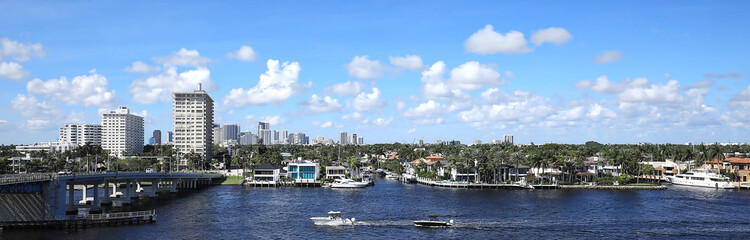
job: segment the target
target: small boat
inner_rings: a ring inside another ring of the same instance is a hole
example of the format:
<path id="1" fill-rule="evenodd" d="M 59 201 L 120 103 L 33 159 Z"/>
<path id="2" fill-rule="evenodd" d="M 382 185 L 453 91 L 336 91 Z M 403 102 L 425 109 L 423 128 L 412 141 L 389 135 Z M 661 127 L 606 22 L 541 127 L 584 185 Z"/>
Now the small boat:
<path id="1" fill-rule="evenodd" d="M 337 211 L 332 211 L 328 212 L 329 216 L 327 217 L 313 217 L 309 218 L 314 222 L 314 225 L 331 226 L 342 226 L 353 225 L 355 221 L 355 218 L 348 219 L 342 218 L 341 217 L 341 212 Z"/>
<path id="2" fill-rule="evenodd" d="M 694 169 L 685 173 L 674 176 L 668 176 L 667 179 L 673 184 L 678 185 L 682 185 L 700 187 L 718 188 L 725 189 L 730 189 L 736 187 L 731 183 L 729 178 L 717 173 L 712 173 L 707 169 Z"/>
<path id="3" fill-rule="evenodd" d="M 331 188 L 363 188 L 365 187 L 369 184 L 365 182 L 358 182 L 351 179 L 336 179 L 334 183 L 332 185 L 331 183 Z"/>
<path id="4" fill-rule="evenodd" d="M 389 174 L 387 174 L 386 177 L 388 179 L 396 180 L 400 177 L 397 174 L 393 173 Z"/>
<path id="5" fill-rule="evenodd" d="M 437 216 L 429 216 L 429 220 L 422 220 L 414 221 L 414 223 L 416 227 L 435 228 L 439 228 L 448 227 L 452 226 L 453 222 L 453 220 L 452 219 L 447 222 L 438 220 Z"/>

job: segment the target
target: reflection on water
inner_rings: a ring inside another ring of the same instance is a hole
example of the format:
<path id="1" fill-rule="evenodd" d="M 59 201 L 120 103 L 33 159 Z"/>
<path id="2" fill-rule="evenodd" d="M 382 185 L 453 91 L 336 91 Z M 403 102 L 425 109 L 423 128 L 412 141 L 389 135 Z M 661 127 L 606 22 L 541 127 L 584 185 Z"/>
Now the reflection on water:
<path id="1" fill-rule="evenodd" d="M 746 238 L 750 233 L 750 215 L 746 214 L 750 201 L 750 191 L 726 190 L 672 186 L 662 191 L 533 190 L 469 189 L 448 189 L 417 185 L 406 185 L 391 180 L 379 179 L 374 187 L 361 189 L 295 188 L 257 188 L 237 186 L 217 186 L 190 193 L 182 193 L 174 199 L 155 199 L 132 207 L 143 209 L 157 208 L 158 220 L 156 224 L 97 228 L 71 233 L 53 230 L 3 232 L 0 238 L 113 239 L 214 239 L 301 238 L 305 239 L 362 238 L 366 239 L 379 238 L 415 239 L 434 238 L 516 238 L 597 239 L 650 238 L 658 239 L 715 238 Z M 329 211 L 342 211 L 343 218 L 357 218 L 355 226 L 331 227 L 314 226 L 308 217 L 325 215 Z M 437 215 L 444 220 L 454 219 L 454 227 L 440 229 L 423 229 L 414 227 L 413 221 L 423 219 L 430 215 Z"/>

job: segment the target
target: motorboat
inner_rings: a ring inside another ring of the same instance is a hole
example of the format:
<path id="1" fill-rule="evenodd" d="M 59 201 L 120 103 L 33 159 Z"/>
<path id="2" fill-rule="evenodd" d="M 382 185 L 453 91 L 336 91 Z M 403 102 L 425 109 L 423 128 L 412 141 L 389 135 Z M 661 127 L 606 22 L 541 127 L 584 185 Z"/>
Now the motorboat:
<path id="1" fill-rule="evenodd" d="M 358 182 L 351 179 L 336 179 L 334 183 L 330 184 L 332 188 L 363 188 L 365 187 L 369 184 L 365 182 Z"/>
<path id="2" fill-rule="evenodd" d="M 355 221 L 355 218 L 348 219 L 342 218 L 341 217 L 341 212 L 339 211 L 332 211 L 328 212 L 329 216 L 327 217 L 313 217 L 309 218 L 314 222 L 314 225 L 331 226 L 342 226 L 353 225 Z"/>
<path id="3" fill-rule="evenodd" d="M 720 174 L 715 173 L 711 173 L 708 169 L 694 169 L 685 173 L 674 176 L 668 176 L 667 178 L 672 184 L 689 186 L 702 187 L 717 188 L 728 189 L 735 188 L 734 184 L 730 182 L 729 178 Z"/>
<path id="4" fill-rule="evenodd" d="M 429 216 L 429 220 L 422 220 L 414 221 L 414 223 L 416 227 L 435 228 L 451 227 L 453 225 L 453 221 L 452 219 L 446 222 L 447 221 L 441 221 L 436 217 L 438 216 Z"/>
<path id="5" fill-rule="evenodd" d="M 386 175 L 387 180 L 388 179 L 396 180 L 400 177 L 396 174 L 394 173 L 390 173 Z"/>

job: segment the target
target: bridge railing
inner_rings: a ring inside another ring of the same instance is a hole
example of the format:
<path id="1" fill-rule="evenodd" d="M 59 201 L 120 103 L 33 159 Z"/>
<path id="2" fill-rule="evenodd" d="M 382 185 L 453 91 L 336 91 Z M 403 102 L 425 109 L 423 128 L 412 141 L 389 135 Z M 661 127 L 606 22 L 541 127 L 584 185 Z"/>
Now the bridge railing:
<path id="1" fill-rule="evenodd" d="M 104 220 L 123 219 L 143 217 L 150 216 L 154 216 L 155 214 L 155 210 L 148 210 L 144 211 L 128 212 L 112 213 L 90 214 L 86 215 L 84 219 L 91 220 Z"/>
<path id="2" fill-rule="evenodd" d="M 0 178 L 0 185 L 15 184 L 30 182 L 48 181 L 56 179 L 56 174 L 15 174 L 8 176 L 4 176 Z"/>

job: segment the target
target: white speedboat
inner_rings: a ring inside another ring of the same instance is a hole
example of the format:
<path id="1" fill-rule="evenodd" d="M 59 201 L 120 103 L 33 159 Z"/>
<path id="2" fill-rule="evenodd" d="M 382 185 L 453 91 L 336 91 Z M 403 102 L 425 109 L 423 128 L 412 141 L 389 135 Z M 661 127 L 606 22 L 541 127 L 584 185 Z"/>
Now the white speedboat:
<path id="1" fill-rule="evenodd" d="M 706 169 L 694 169 L 685 173 L 674 176 L 668 176 L 667 179 L 673 184 L 677 185 L 681 185 L 701 187 L 719 188 L 726 189 L 735 188 L 734 184 L 730 182 L 729 178 L 719 174 L 710 172 Z"/>
<path id="2" fill-rule="evenodd" d="M 363 188 L 365 187 L 369 184 L 365 182 L 359 182 L 349 179 L 336 179 L 334 183 L 330 185 L 333 188 Z"/>
<path id="3" fill-rule="evenodd" d="M 435 228 L 451 227 L 453 223 L 452 219 L 447 222 L 445 221 L 441 221 L 437 219 L 437 216 L 429 216 L 429 220 L 422 220 L 414 221 L 414 223 L 416 227 Z"/>
<path id="4" fill-rule="evenodd" d="M 314 222 L 314 225 L 333 226 L 340 226 L 353 225 L 355 220 L 355 218 L 348 219 L 342 218 L 341 217 L 341 212 L 337 211 L 332 211 L 328 212 L 329 216 L 327 217 L 313 217 L 309 218 Z"/>
<path id="5" fill-rule="evenodd" d="M 387 174 L 386 177 L 388 179 L 396 180 L 400 177 L 398 175 L 394 173 L 389 173 L 391 174 Z"/>

